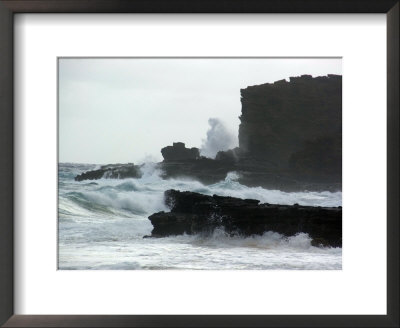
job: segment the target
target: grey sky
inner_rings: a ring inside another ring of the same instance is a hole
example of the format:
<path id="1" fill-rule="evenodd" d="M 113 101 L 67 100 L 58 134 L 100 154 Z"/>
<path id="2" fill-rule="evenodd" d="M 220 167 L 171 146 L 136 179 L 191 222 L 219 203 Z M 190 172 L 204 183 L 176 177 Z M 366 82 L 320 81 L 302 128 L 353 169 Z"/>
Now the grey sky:
<path id="1" fill-rule="evenodd" d="M 252 85 L 261 84 L 304 74 L 319 76 L 329 74 L 342 74 L 340 59 L 179 59 L 138 58 L 120 59 L 83 59 L 61 58 L 59 62 L 59 162 L 92 163 L 102 164 L 111 163 L 141 162 L 147 159 L 162 160 L 160 149 L 177 141 L 185 142 L 187 147 L 201 147 L 209 129 L 208 118 L 218 118 L 224 123 L 228 131 L 237 136 L 241 110 L 240 89 Z"/>

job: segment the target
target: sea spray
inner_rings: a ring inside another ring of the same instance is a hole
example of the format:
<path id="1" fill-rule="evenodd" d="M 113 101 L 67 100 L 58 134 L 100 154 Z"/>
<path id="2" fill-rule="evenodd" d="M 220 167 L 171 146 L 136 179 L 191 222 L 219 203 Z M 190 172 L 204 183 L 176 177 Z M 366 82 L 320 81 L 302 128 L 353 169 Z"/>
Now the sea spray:
<path id="1" fill-rule="evenodd" d="M 238 145 L 238 139 L 233 132 L 229 131 L 225 124 L 220 119 L 216 118 L 209 118 L 208 122 L 210 126 L 209 130 L 207 132 L 207 138 L 203 140 L 203 142 L 200 150 L 200 154 L 207 157 L 211 158 L 215 158 L 218 151 L 224 151 L 233 148 Z"/>

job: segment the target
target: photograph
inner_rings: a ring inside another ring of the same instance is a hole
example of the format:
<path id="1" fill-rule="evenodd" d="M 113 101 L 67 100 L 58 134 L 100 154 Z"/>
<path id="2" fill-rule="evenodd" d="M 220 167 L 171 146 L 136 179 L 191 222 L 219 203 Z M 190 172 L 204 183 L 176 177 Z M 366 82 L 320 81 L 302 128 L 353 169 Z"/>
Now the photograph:
<path id="1" fill-rule="evenodd" d="M 58 216 L 57 221 L 58 270 L 342 270 L 342 59 L 337 57 L 57 57 L 58 153 Z"/>

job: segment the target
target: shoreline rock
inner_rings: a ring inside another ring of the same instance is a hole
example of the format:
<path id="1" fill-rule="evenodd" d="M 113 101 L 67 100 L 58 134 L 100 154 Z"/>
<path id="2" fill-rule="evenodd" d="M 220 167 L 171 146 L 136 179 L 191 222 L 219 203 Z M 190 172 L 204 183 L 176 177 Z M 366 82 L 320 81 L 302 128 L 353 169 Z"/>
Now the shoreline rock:
<path id="1" fill-rule="evenodd" d="M 98 169 L 84 172 L 78 175 L 73 179 L 76 181 L 91 180 L 95 180 L 103 178 L 119 179 L 130 178 L 140 178 L 142 175 L 140 168 L 141 167 L 130 163 L 127 164 L 111 164 L 102 166 Z"/>
<path id="2" fill-rule="evenodd" d="M 273 231 L 286 236 L 292 236 L 302 232 L 308 233 L 312 240 L 312 245 L 319 246 L 342 247 L 342 207 L 319 207 L 295 205 L 259 204 L 259 200 L 219 196 L 217 195 L 210 196 L 192 192 L 182 192 L 171 189 L 164 192 L 165 204 L 170 207 L 170 212 L 160 212 L 152 214 L 149 218 L 153 226 L 152 235 L 144 237 L 164 237 L 183 234 L 208 234 L 218 227 L 223 227 L 228 234 L 245 236 L 260 235 L 268 231 Z"/>

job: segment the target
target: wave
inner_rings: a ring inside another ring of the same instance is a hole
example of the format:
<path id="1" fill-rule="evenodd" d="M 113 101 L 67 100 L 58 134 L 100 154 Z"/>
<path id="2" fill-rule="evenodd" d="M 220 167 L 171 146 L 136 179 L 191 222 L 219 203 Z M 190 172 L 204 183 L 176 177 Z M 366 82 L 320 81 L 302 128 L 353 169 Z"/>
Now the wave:
<path id="1" fill-rule="evenodd" d="M 63 229 L 59 237 L 60 245 L 71 243 L 78 244 L 87 244 L 117 242 L 121 243 L 128 242 L 140 245 L 144 247 L 148 246 L 157 245 L 167 249 L 174 245 L 189 245 L 195 248 L 224 249 L 228 249 L 243 248 L 254 251 L 258 250 L 272 252 L 277 251 L 337 254 L 341 254 L 341 248 L 323 247 L 315 247 L 311 245 L 312 240 L 307 233 L 299 233 L 293 236 L 288 237 L 273 231 L 268 231 L 261 235 L 257 235 L 245 237 L 240 235 L 229 235 L 222 227 L 214 229 L 211 233 L 206 234 L 202 233 L 193 235 L 186 234 L 161 238 L 143 238 L 143 236 L 150 234 L 153 227 L 149 220 L 140 217 L 132 218 L 127 217 L 109 220 L 100 220 L 94 225 L 93 219 L 64 219 L 61 221 L 63 225 Z"/>
<path id="2" fill-rule="evenodd" d="M 60 198 L 60 206 L 61 210 L 65 210 L 64 201 L 69 200 L 84 209 L 91 211 L 91 215 L 97 213 L 119 214 L 121 210 L 138 215 L 147 215 L 164 210 L 167 210 L 163 200 L 163 194 L 146 193 L 136 192 L 116 192 L 115 189 L 104 189 L 100 188 L 96 190 L 88 190 L 80 192 L 69 192 Z"/>
<path id="3" fill-rule="evenodd" d="M 259 187 L 250 187 L 243 185 L 238 182 L 239 174 L 235 172 L 229 172 L 225 180 L 209 186 L 204 186 L 199 189 L 194 188 L 192 191 L 208 194 L 208 195 L 217 194 L 223 196 L 230 196 L 245 199 L 256 199 L 263 203 L 290 205 L 297 203 L 301 205 L 320 206 L 334 207 L 335 206 L 341 206 L 342 193 L 325 191 L 321 192 L 311 192 L 307 191 L 301 192 L 287 192 Z"/>
<path id="4" fill-rule="evenodd" d="M 230 236 L 222 227 L 220 228 L 216 228 L 212 233 L 208 234 L 185 235 L 167 237 L 162 239 L 166 243 L 174 242 L 185 243 L 189 243 L 195 246 L 214 248 L 227 248 L 231 249 L 236 247 L 243 248 L 273 251 L 297 251 L 335 253 L 333 254 L 341 253 L 341 248 L 325 247 L 316 247 L 311 245 L 312 239 L 307 233 L 299 233 L 293 236 L 288 237 L 273 231 L 268 231 L 261 235 L 257 235 L 246 237 L 239 235 Z"/>
<path id="5" fill-rule="evenodd" d="M 250 187 L 243 185 L 238 182 L 239 175 L 235 172 L 230 172 L 224 180 L 211 185 L 205 185 L 197 181 L 186 179 L 171 179 L 165 180 L 161 178 L 161 172 L 154 163 L 149 163 L 142 166 L 142 177 L 137 179 L 130 178 L 121 180 L 117 179 L 101 179 L 89 182 L 85 181 L 77 182 L 73 180 L 73 174 L 78 174 L 77 170 L 82 170 L 82 166 L 77 166 L 70 165 L 65 167 L 61 166 L 59 188 L 59 212 L 61 217 L 71 215 L 87 217 L 98 215 L 102 217 L 107 216 L 130 216 L 139 215 L 146 218 L 153 213 L 161 211 L 169 211 L 164 202 L 164 190 L 173 189 L 183 191 L 191 191 L 209 195 L 217 194 L 223 196 L 228 196 L 246 199 L 258 199 L 261 203 L 282 204 L 290 205 L 297 203 L 301 205 L 320 206 L 341 206 L 342 192 L 285 192 L 278 190 L 271 190 L 258 187 Z"/>
<path id="6" fill-rule="evenodd" d="M 245 237 L 238 235 L 231 236 L 221 228 L 214 229 L 211 234 L 185 235 L 173 236 L 162 238 L 142 238 L 146 235 L 150 235 L 153 228 L 148 216 L 156 212 L 169 210 L 164 203 L 164 191 L 170 189 L 198 192 L 205 194 L 257 199 L 264 203 L 297 204 L 320 206 L 341 206 L 341 192 L 299 192 L 291 193 L 241 185 L 238 181 L 239 175 L 235 172 L 230 172 L 224 180 L 211 185 L 206 185 L 190 179 L 162 179 L 161 172 L 155 163 L 148 163 L 142 166 L 142 177 L 137 179 L 101 179 L 94 181 L 74 181 L 74 177 L 86 170 L 95 168 L 95 165 L 59 164 L 59 205 L 58 210 L 59 269 L 115 269 L 119 270 L 140 269 L 277 269 L 341 269 L 341 248 L 325 248 L 312 246 L 310 235 L 302 233 L 289 237 L 270 231 L 258 236 Z"/>
<path id="7" fill-rule="evenodd" d="M 222 229 L 217 229 L 210 236 L 192 235 L 183 235 L 157 239 L 121 239 L 120 235 L 105 240 L 99 231 L 95 231 L 98 237 L 82 243 L 76 241 L 76 236 L 69 234 L 75 239 L 69 240 L 65 237 L 61 239 L 61 258 L 67 259 L 60 262 L 60 269 L 91 269 L 100 270 L 109 269 L 118 270 L 145 269 L 149 270 L 172 269 L 264 269 L 341 269 L 341 260 L 342 250 L 338 248 L 319 248 L 311 246 L 309 235 L 303 233 L 290 237 L 285 237 L 275 232 L 267 232 L 260 236 L 242 238 L 238 236 L 230 237 Z M 102 260 L 88 264 L 84 253 L 97 250 L 99 246 L 102 250 Z M 119 257 L 115 258 L 115 248 L 104 247 L 108 244 L 113 245 L 123 245 L 124 252 L 119 252 Z M 75 263 L 68 259 L 67 254 L 75 253 L 83 248 L 87 250 L 75 258 Z M 82 241 L 89 236 L 82 235 Z"/>

